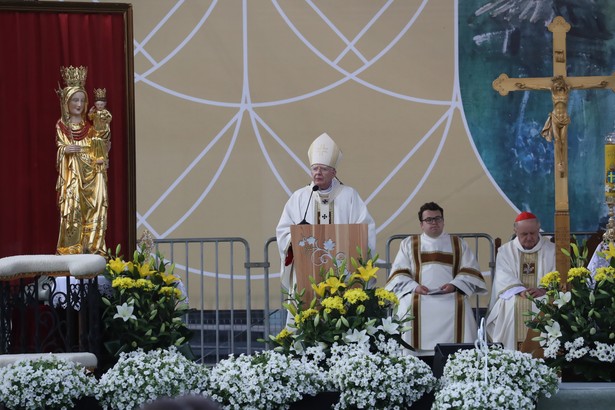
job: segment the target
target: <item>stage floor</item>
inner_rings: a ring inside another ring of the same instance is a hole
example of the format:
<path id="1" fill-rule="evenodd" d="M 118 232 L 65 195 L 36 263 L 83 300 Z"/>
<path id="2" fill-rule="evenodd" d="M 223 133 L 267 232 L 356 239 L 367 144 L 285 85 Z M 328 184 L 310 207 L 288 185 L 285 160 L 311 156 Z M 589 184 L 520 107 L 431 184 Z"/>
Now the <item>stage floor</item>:
<path id="1" fill-rule="evenodd" d="M 611 409 L 615 409 L 615 383 L 594 383 L 587 382 L 583 383 L 564 383 L 560 384 L 560 389 L 554 397 L 548 398 L 542 398 L 538 400 L 537 410 L 567 410 L 590 409 L 594 410 Z"/>

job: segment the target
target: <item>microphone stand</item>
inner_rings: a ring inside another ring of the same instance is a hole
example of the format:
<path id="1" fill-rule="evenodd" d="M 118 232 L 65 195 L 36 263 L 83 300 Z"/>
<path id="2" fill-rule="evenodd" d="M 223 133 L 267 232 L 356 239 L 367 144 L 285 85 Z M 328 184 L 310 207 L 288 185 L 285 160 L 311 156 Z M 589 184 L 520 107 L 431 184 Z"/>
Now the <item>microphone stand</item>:
<path id="1" fill-rule="evenodd" d="M 312 196 L 314 192 L 319 190 L 319 186 L 318 185 L 314 185 L 312 188 L 312 190 L 309 197 L 307 206 L 305 211 L 304 216 L 302 220 L 298 225 L 302 225 L 309 224 L 306 220 L 307 213 L 308 211 Z"/>

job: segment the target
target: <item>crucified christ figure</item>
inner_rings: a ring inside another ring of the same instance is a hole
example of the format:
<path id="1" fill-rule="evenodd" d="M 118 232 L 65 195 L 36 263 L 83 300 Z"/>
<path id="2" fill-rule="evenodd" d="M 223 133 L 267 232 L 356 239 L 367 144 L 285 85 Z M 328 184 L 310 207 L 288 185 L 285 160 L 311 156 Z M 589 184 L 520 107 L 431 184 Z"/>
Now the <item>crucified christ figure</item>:
<path id="1" fill-rule="evenodd" d="M 570 118 L 567 111 L 567 106 L 570 88 L 562 76 L 553 77 L 551 87 L 553 106 L 553 110 L 549 115 L 540 134 L 549 142 L 554 141 L 556 153 L 556 165 L 561 177 L 564 177 L 567 170 L 566 162 L 567 144 L 567 136 L 568 126 L 570 122 Z"/>

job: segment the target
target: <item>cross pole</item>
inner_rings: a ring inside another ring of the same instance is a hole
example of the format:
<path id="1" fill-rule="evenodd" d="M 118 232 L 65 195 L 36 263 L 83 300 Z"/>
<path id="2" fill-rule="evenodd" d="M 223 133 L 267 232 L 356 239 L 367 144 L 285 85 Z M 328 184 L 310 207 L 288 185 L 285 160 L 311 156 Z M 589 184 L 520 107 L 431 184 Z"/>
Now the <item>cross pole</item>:
<path id="1" fill-rule="evenodd" d="M 610 89 L 615 92 L 615 73 L 608 76 L 567 77 L 566 70 L 566 34 L 570 29 L 570 25 L 563 17 L 558 16 L 548 25 L 548 30 L 553 33 L 553 77 L 531 78 L 509 78 L 506 74 L 502 74 L 492 82 L 493 87 L 500 95 L 505 96 L 511 91 L 550 90 L 552 95 L 553 108 L 541 133 L 548 141 L 554 140 L 555 172 L 555 226 L 556 268 L 560 273 L 561 283 L 565 286 L 567 282 L 567 274 L 570 264 L 568 257 L 561 252 L 562 248 L 570 250 L 570 226 L 568 192 L 568 162 L 567 131 L 570 120 L 567 110 L 568 99 L 570 90 L 577 89 Z"/>

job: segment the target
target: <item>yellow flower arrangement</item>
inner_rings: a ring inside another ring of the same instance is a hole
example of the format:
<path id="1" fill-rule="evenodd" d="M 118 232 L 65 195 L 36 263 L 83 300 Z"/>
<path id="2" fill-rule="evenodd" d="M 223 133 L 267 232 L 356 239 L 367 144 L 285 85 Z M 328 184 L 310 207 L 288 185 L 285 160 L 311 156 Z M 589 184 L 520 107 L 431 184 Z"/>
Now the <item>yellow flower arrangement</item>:
<path id="1" fill-rule="evenodd" d="M 577 268 L 573 268 L 569 269 L 568 274 L 567 282 L 572 282 L 578 279 L 579 280 L 586 280 L 591 277 L 591 273 L 587 268 L 583 267 L 575 267 Z"/>
<path id="2" fill-rule="evenodd" d="M 375 291 L 375 295 L 378 299 L 379 306 L 384 306 L 387 304 L 394 306 L 396 306 L 400 303 L 396 295 L 396 294 L 383 288 L 377 288 Z"/>
<path id="3" fill-rule="evenodd" d="M 325 308 L 325 313 L 330 313 L 334 310 L 336 310 L 342 315 L 346 313 L 346 310 L 344 306 L 343 298 L 339 296 L 334 296 L 323 299 L 321 302 L 321 306 Z"/>
<path id="4" fill-rule="evenodd" d="M 540 287 L 549 289 L 550 288 L 555 287 L 553 286 L 558 287 L 560 282 L 560 275 L 558 271 L 552 271 L 543 276 L 543 277 L 540 282 Z"/>
<path id="5" fill-rule="evenodd" d="M 614 268 L 609 266 L 610 267 L 602 267 L 597 269 L 595 275 L 594 274 L 594 279 L 596 282 L 600 282 L 608 279 L 608 278 L 612 279 L 615 278 L 615 270 Z"/>
<path id="6" fill-rule="evenodd" d="M 281 341 L 291 336 L 292 334 L 287 328 L 283 328 L 278 334 L 275 338 L 277 341 Z"/>
<path id="7" fill-rule="evenodd" d="M 319 312 L 314 309 L 310 308 L 297 314 L 294 319 L 296 323 L 302 323 L 314 316 Z"/>
<path id="8" fill-rule="evenodd" d="M 353 288 L 355 289 L 350 289 L 345 292 L 343 296 L 343 299 L 353 305 L 357 304 L 357 303 L 369 300 L 369 297 L 366 292 L 362 289 L 358 288 Z"/>
<path id="9" fill-rule="evenodd" d="M 110 296 L 105 296 L 101 299 L 106 306 L 103 315 L 107 350 L 116 357 L 121 352 L 131 351 L 140 348 L 146 351 L 173 346 L 181 346 L 181 351 L 189 357 L 191 353 L 186 342 L 191 333 L 181 318 L 187 311 L 188 307 L 184 302 L 185 298 L 178 286 L 181 282 L 173 273 L 174 266 L 165 263 L 162 255 L 158 254 L 154 258 L 144 244 L 140 246 L 139 250 L 135 251 L 133 261 L 125 261 L 119 256 L 110 258 L 104 274 L 111 283 L 113 291 Z M 121 250 L 117 247 L 116 254 Z"/>
<path id="10" fill-rule="evenodd" d="M 326 350 L 334 344 L 343 344 L 366 340 L 376 352 L 379 343 L 385 344 L 392 338 L 405 347 L 410 347 L 402 340 L 401 335 L 406 330 L 406 325 L 410 318 L 395 319 L 394 312 L 399 303 L 394 293 L 376 286 L 378 268 L 374 266 L 375 257 L 363 262 L 361 256 L 358 260 L 350 259 L 354 270 L 348 273 L 346 262 L 334 263 L 334 267 L 326 271 L 321 271 L 321 280 L 317 282 L 315 278 L 311 278 L 314 297 L 309 304 L 301 300 L 302 291 L 295 289 L 284 305 L 295 320 L 277 335 L 268 337 L 277 345 L 276 349 L 290 354 L 299 353 L 310 346 L 321 346 Z"/>
<path id="11" fill-rule="evenodd" d="M 562 289 L 558 271 L 550 272 L 542 278 L 540 286 L 547 290 L 544 298 L 534 300 L 538 312 L 528 312 L 530 319 L 526 323 L 528 327 L 537 331 L 541 335 L 534 338 L 543 346 L 545 359 L 549 365 L 581 375 L 588 380 L 600 380 L 615 381 L 615 309 L 615 268 L 611 266 L 597 269 L 594 274 L 571 258 L 572 266 L 568 272 L 567 289 Z M 612 243 L 602 256 L 609 260 L 611 265 L 615 264 L 615 249 Z M 573 248 L 577 256 L 581 253 Z"/>

